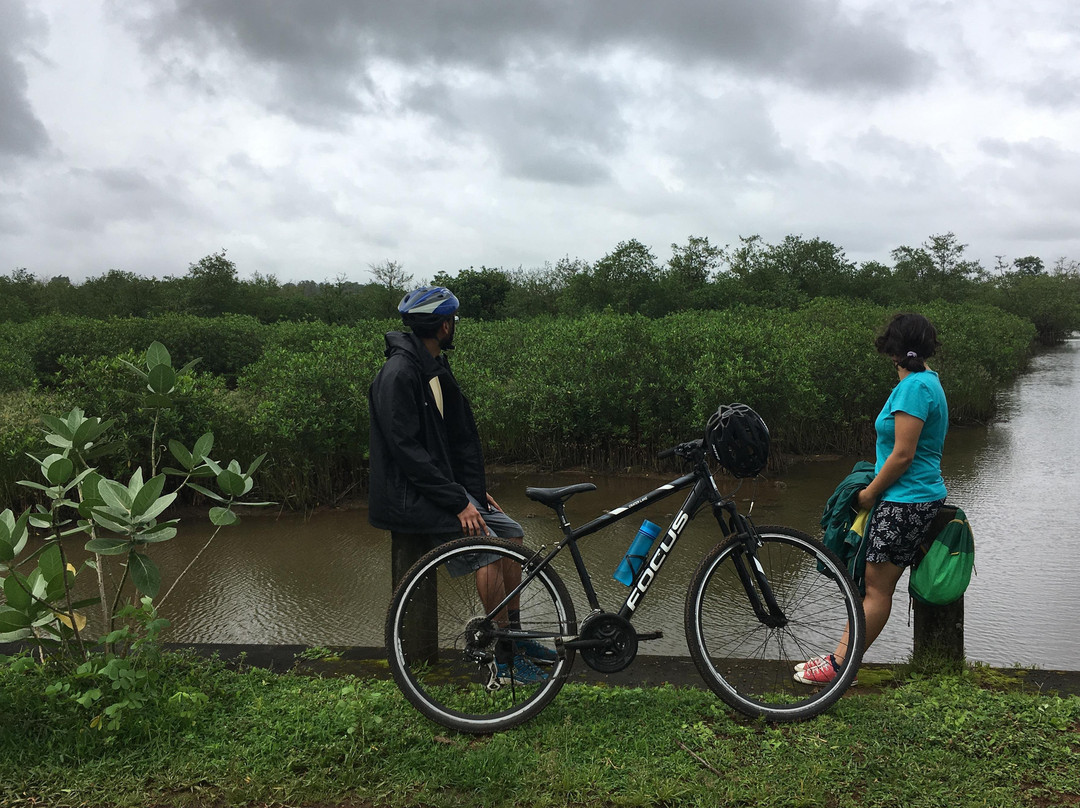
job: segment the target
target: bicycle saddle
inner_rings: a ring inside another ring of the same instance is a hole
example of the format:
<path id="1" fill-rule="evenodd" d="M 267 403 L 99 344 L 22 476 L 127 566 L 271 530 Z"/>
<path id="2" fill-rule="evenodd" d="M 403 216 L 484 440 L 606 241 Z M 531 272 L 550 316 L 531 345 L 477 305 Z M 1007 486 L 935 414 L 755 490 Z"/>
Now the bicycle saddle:
<path id="1" fill-rule="evenodd" d="M 596 490 L 596 485 L 592 483 L 580 483 L 566 486 L 550 488 L 526 487 L 526 495 L 531 499 L 551 507 L 564 503 L 573 495 L 580 492 Z"/>

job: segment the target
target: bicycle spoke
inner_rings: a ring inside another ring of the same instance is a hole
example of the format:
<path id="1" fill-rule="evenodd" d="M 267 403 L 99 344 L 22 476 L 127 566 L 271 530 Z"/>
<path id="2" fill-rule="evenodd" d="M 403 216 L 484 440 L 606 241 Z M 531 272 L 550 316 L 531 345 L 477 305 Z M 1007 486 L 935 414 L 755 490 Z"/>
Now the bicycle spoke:
<path id="1" fill-rule="evenodd" d="M 735 568 L 735 557 L 743 552 L 741 542 L 735 540 L 712 553 L 701 565 L 688 594 L 686 617 L 691 654 L 710 687 L 735 708 L 752 715 L 766 715 L 779 721 L 816 715 L 839 697 L 854 674 L 854 667 L 834 684 L 815 688 L 796 682 L 793 677 L 795 664 L 824 652 L 831 652 L 841 640 L 848 622 L 854 619 L 859 639 L 863 632 L 861 606 L 850 582 L 835 559 L 830 559 L 810 537 L 788 528 L 762 528 L 757 557 L 777 603 L 786 618 L 786 625 L 770 627 L 758 619 Z M 819 563 L 825 565 L 826 575 L 818 571 Z"/>
<path id="2" fill-rule="evenodd" d="M 514 726 L 539 711 L 561 687 L 573 655 L 546 661 L 552 667 L 542 670 L 520 653 L 514 641 L 502 638 L 499 629 L 507 627 L 486 619 L 488 610 L 480 593 L 485 593 L 492 608 L 506 596 L 513 569 L 520 569 L 527 557 L 520 544 L 495 540 L 458 540 L 426 555 L 406 576 L 395 595 L 387 617 L 387 642 L 393 674 L 406 697 L 424 714 L 447 727 L 468 732 L 489 732 Z M 553 571 L 546 571 L 528 582 L 518 597 L 519 622 L 512 627 L 549 637 L 564 635 L 574 623 L 573 608 L 561 582 Z M 485 553 L 502 568 L 492 569 L 489 563 L 471 570 L 466 563 L 477 553 Z M 540 640 L 538 644 L 554 649 L 553 640 Z M 497 619 L 506 620 L 506 610 Z"/>

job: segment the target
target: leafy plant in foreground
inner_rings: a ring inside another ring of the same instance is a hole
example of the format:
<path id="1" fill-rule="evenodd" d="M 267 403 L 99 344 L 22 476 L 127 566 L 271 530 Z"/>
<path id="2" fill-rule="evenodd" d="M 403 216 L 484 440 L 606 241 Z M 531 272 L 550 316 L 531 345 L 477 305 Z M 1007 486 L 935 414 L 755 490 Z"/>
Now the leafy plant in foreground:
<path id="1" fill-rule="evenodd" d="M 172 406 L 177 379 L 189 371 L 194 362 L 176 371 L 166 348 L 155 341 L 145 353 L 145 369 L 127 363 L 146 384 L 145 407 L 154 410 L 148 477 L 139 465 L 126 483 L 101 476 L 92 463 L 111 448 L 103 440 L 113 422 L 89 416 L 76 407 L 62 418 L 43 416 L 46 442 L 58 451 L 41 458 L 33 457 L 45 482 L 23 480 L 20 484 L 40 492 L 44 500 L 16 518 L 9 508 L 0 513 L 0 576 L 5 602 L 0 608 L 0 642 L 23 641 L 38 647 L 39 659 L 78 660 L 78 675 L 107 681 L 116 696 L 92 722 L 94 726 L 114 726 L 123 709 L 137 709 L 148 683 L 135 669 L 131 660 L 154 641 L 167 622 L 157 617 L 153 600 L 162 588 L 161 572 L 149 554 L 152 546 L 175 537 L 179 520 L 162 518 L 185 485 L 218 503 L 210 509 L 210 519 L 217 527 L 207 544 L 213 541 L 221 527 L 238 522 L 234 505 L 269 505 L 242 500 L 253 489 L 253 476 L 264 458 L 259 456 L 244 470 L 236 460 L 223 464 L 212 459 L 213 433 L 203 434 L 190 450 L 177 441 L 169 441 L 169 450 L 182 468 L 158 469 L 160 451 L 157 434 L 160 411 Z M 106 633 L 101 639 L 105 655 L 96 655 L 82 634 L 88 622 L 80 610 L 99 603 Z M 84 548 L 94 555 L 78 569 L 68 561 L 65 542 L 75 535 L 89 536 Z M 97 575 L 97 598 L 74 600 L 75 578 L 90 569 Z M 88 687 L 70 696 L 84 708 L 103 699 L 100 687 Z M 43 531 L 41 545 L 31 551 L 31 528 Z M 120 562 L 118 575 L 106 575 L 108 558 Z M 167 476 L 181 477 L 175 489 L 166 493 Z M 205 544 L 177 579 L 181 579 L 205 548 Z M 213 480 L 216 491 L 196 482 Z"/>

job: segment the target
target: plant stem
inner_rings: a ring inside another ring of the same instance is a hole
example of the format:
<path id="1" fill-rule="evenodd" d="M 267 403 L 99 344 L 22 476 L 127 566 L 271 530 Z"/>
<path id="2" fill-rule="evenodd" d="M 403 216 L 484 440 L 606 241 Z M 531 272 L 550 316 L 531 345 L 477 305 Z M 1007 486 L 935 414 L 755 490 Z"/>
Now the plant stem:
<path id="1" fill-rule="evenodd" d="M 150 477 L 153 478 L 156 474 L 157 463 L 156 438 L 160 413 L 160 408 L 156 408 L 153 424 L 150 450 L 151 472 Z"/>
<path id="2" fill-rule="evenodd" d="M 176 578 L 166 592 L 155 605 L 160 608 L 179 582 L 193 566 L 205 550 L 213 541 L 220 531 L 222 526 L 218 525 L 215 530 L 204 545 L 195 555 L 180 574 Z"/>
<path id="3" fill-rule="evenodd" d="M 67 577 L 67 561 L 65 551 L 57 529 L 54 528 L 55 536 L 61 560 L 61 574 L 64 590 L 65 605 L 68 616 L 70 620 L 72 629 L 78 645 L 80 654 L 85 661 L 88 657 L 78 626 L 75 613 L 72 607 L 72 602 L 71 593 Z"/>
<path id="4" fill-rule="evenodd" d="M 123 589 L 126 582 L 129 567 L 126 563 L 123 567 L 123 572 L 119 583 L 116 592 L 112 605 L 109 611 L 108 633 L 111 633 L 114 629 L 115 614 L 121 598 Z"/>
<path id="5" fill-rule="evenodd" d="M 94 556 L 99 596 L 104 625 L 112 627 L 112 614 L 109 608 L 104 575 L 104 564 L 102 555 L 95 552 Z M 96 533 L 96 526 L 91 516 L 89 520 L 89 536 L 91 541 L 97 538 Z M 81 482 L 77 488 L 80 503 L 85 500 Z M 111 643 L 106 643 L 106 652 L 112 652 Z M 80 454 L 79 459 L 84 465 L 88 465 Z"/>

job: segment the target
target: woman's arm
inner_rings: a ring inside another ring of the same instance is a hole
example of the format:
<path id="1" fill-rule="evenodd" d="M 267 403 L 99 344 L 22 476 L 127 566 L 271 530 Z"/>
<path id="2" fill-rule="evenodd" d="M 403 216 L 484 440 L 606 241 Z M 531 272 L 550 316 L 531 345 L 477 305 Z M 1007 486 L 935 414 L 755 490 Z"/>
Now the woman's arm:
<path id="1" fill-rule="evenodd" d="M 913 461 L 924 421 L 906 412 L 898 411 L 894 414 L 895 424 L 895 440 L 893 449 L 878 473 L 868 486 L 858 493 L 857 502 L 859 509 L 869 509 L 880 499 L 883 493 L 905 473 Z"/>

